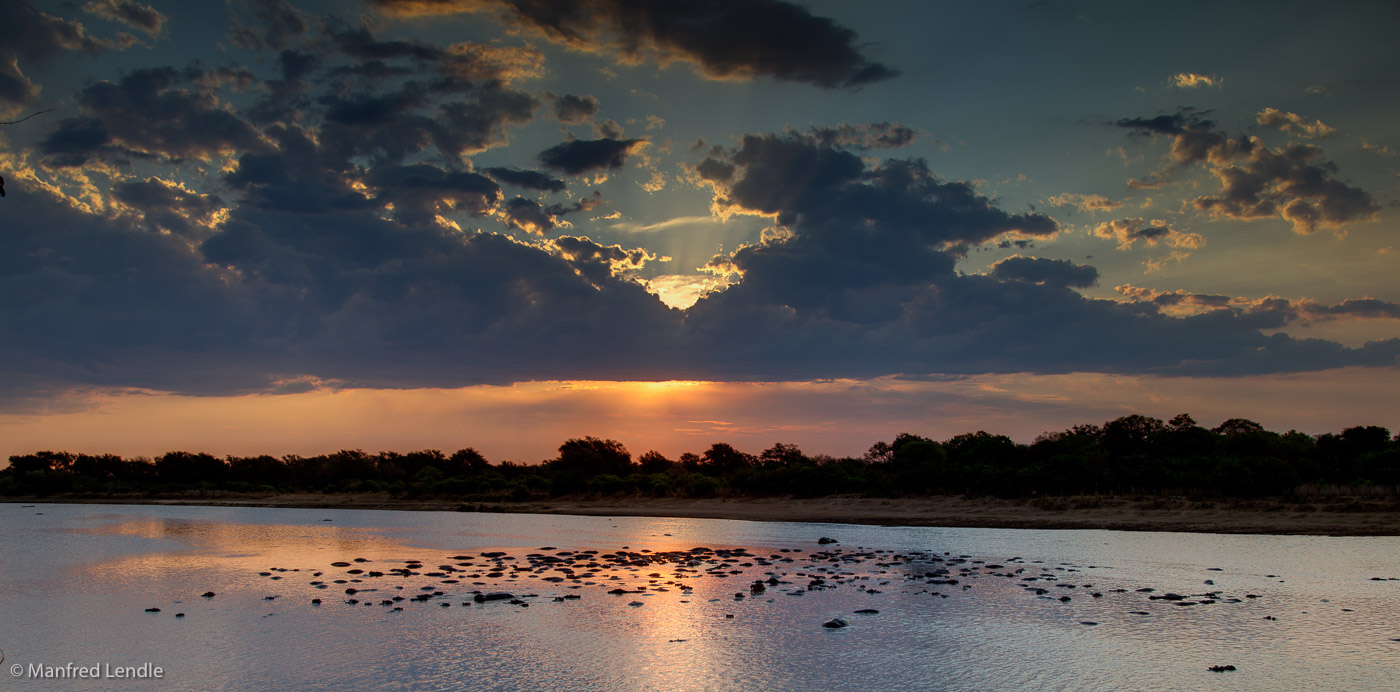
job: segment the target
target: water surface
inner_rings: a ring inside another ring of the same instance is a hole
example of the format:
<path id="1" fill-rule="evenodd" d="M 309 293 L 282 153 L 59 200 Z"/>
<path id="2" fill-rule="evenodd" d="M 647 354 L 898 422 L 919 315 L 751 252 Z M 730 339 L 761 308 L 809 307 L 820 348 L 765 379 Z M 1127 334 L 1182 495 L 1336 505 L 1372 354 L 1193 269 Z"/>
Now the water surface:
<path id="1" fill-rule="evenodd" d="M 679 519 L 345 510 L 0 504 L 0 636 L 6 689 L 568 689 L 673 690 L 830 688 L 835 689 L 1394 689 L 1400 668 L 1400 539 L 896 527 Z M 704 553 L 690 568 L 673 560 L 642 567 L 604 563 L 593 573 L 523 569 L 544 556 L 594 550 L 600 555 L 644 555 L 698 548 L 746 551 L 729 561 Z M 12 665 L 68 665 L 161 666 L 162 680 L 36 680 L 10 676 Z M 474 592 L 510 591 L 528 606 L 473 601 Z M 348 574 L 348 569 L 385 570 L 422 563 L 412 576 Z M 438 566 L 465 563 L 459 572 L 428 576 Z M 827 630 L 822 623 L 838 616 L 851 626 Z M 1170 592 L 1197 606 L 1151 598 Z M 1215 674 L 1208 667 L 1229 664 L 1238 670 Z M 778 581 L 755 594 L 752 581 Z M 807 588 L 818 577 L 830 588 Z"/>

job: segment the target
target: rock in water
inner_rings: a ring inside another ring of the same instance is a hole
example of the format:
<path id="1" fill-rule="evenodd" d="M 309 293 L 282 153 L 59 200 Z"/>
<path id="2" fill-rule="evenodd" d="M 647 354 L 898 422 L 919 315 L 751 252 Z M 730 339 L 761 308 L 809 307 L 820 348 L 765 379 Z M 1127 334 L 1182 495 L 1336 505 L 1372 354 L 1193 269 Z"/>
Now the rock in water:
<path id="1" fill-rule="evenodd" d="M 823 623 L 823 627 L 826 628 L 834 629 L 847 627 L 849 624 L 846 620 L 839 618 L 834 618 Z"/>

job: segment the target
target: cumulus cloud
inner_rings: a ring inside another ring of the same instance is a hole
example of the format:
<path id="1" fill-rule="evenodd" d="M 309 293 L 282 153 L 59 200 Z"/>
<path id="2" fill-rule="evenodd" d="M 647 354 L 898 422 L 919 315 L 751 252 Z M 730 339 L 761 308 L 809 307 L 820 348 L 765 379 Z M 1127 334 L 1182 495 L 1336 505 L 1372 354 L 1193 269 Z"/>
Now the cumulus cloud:
<path id="1" fill-rule="evenodd" d="M 1195 250 L 1205 245 L 1205 238 L 1200 234 L 1172 229 L 1165 221 L 1158 219 L 1147 220 L 1141 217 L 1116 219 L 1096 225 L 1091 232 L 1097 237 L 1117 241 L 1119 250 L 1130 250 L 1138 241 L 1150 246 L 1164 245 L 1170 247 Z"/>
<path id="2" fill-rule="evenodd" d="M 163 31 L 168 20 L 166 16 L 150 6 L 131 0 L 94 0 L 83 5 L 82 9 L 90 14 L 121 23 L 146 33 L 151 36 L 156 36 Z"/>
<path id="3" fill-rule="evenodd" d="M 109 157 L 125 161 L 135 158 L 178 160 L 189 158 L 205 159 L 220 154 L 264 148 L 261 136 L 248 122 L 224 107 L 213 93 L 199 87 L 208 72 L 194 67 L 183 71 L 165 67 L 141 69 L 129 73 L 116 82 L 102 81 L 83 89 L 77 102 L 87 116 L 64 119 L 40 146 L 53 164 L 60 166 L 79 166 L 95 158 Z"/>
<path id="4" fill-rule="evenodd" d="M 1291 299 L 1274 296 L 1258 298 L 1196 293 L 1183 290 L 1165 291 L 1125 284 L 1114 287 L 1116 291 L 1131 301 L 1151 304 L 1176 315 L 1187 315 L 1218 310 L 1231 310 L 1260 321 L 1261 328 L 1275 328 L 1296 322 L 1303 324 L 1341 320 L 1400 319 L 1400 304 L 1372 298 L 1346 299 L 1333 305 L 1310 299 Z"/>
<path id="5" fill-rule="evenodd" d="M 569 95 L 552 98 L 554 116 L 561 122 L 567 124 L 576 124 L 581 123 L 593 117 L 599 111 L 600 105 L 595 97 L 588 95 L 581 96 Z"/>
<path id="6" fill-rule="evenodd" d="M 1321 228 L 1339 228 L 1347 224 L 1374 219 L 1380 207 L 1368 191 L 1346 184 L 1337 178 L 1338 168 L 1333 162 L 1324 160 L 1322 149 L 1312 145 L 1294 144 L 1280 148 L 1269 147 L 1255 137 L 1232 137 L 1219 129 L 1199 111 L 1187 108 L 1171 115 L 1118 120 L 1117 125 L 1140 135 L 1164 135 L 1172 138 L 1171 159 L 1175 168 L 1196 164 L 1205 165 L 1219 181 L 1222 189 L 1218 194 L 1197 197 L 1194 201 L 1195 208 L 1214 214 L 1241 219 L 1280 217 L 1290 222 L 1295 232 L 1307 234 Z"/>
<path id="7" fill-rule="evenodd" d="M 1177 88 L 1190 89 L 1209 87 L 1219 87 L 1223 85 L 1223 79 L 1213 74 L 1202 74 L 1191 72 L 1178 72 L 1170 76 L 1168 80 L 1169 85 Z"/>
<path id="8" fill-rule="evenodd" d="M 1278 129 L 1300 137 L 1309 138 L 1319 138 L 1335 135 L 1336 129 L 1327 125 L 1320 120 L 1308 121 L 1298 114 L 1279 110 L 1271 107 L 1267 107 L 1256 115 L 1256 122 L 1261 125 Z"/>
<path id="9" fill-rule="evenodd" d="M 566 226 L 570 224 L 560 219 L 565 215 L 595 208 L 601 201 L 601 195 L 595 191 L 594 195 L 577 200 L 573 205 L 558 204 L 544 205 L 534 201 L 520 197 L 513 198 L 503 206 L 502 213 L 508 226 L 543 236 L 561 225 Z"/>
<path id="10" fill-rule="evenodd" d="M 225 203 L 215 195 L 201 193 L 179 183 L 154 177 L 139 181 L 133 180 L 119 183 L 112 188 L 112 197 L 130 208 L 149 229 L 155 231 L 168 231 L 198 241 L 215 232 L 214 223 L 225 210 Z"/>
<path id="11" fill-rule="evenodd" d="M 113 40 L 92 36 L 82 23 L 63 19 L 39 10 L 28 0 L 12 0 L 0 4 L 0 114 L 13 113 L 37 99 L 42 88 L 25 74 L 24 67 L 38 63 L 55 54 L 66 51 L 81 51 L 93 54 L 108 50 L 128 47 L 135 39 L 127 35 L 127 40 Z"/>
<path id="12" fill-rule="evenodd" d="M 995 278 L 1028 282 L 1063 287 L 1086 288 L 1096 284 L 1099 276 L 1097 269 L 1088 265 L 1079 265 L 1069 261 L 1016 255 L 1001 260 L 993 265 L 988 273 Z"/>
<path id="13" fill-rule="evenodd" d="M 1093 212 L 1112 211 L 1123 206 L 1121 202 L 1112 201 L 1102 195 L 1091 194 L 1063 193 L 1051 197 L 1046 201 L 1051 205 L 1059 207 L 1069 207 L 1081 212 Z"/>
<path id="14" fill-rule="evenodd" d="M 657 255 L 641 248 L 625 249 L 618 245 L 604 246 L 593 241 L 589 237 L 562 236 L 551 242 L 561 255 L 577 268 L 579 273 L 597 286 L 609 279 L 630 275 L 644 267 L 646 263 L 657 259 Z"/>
<path id="15" fill-rule="evenodd" d="M 644 4 L 621 0 L 371 0 L 372 5 L 391 15 L 406 16 L 491 11 L 512 25 L 577 50 L 605 51 L 628 63 L 685 61 L 695 64 L 702 75 L 712 79 L 743 79 L 765 77 L 810 84 L 829 89 L 857 87 L 888 79 L 898 74 L 894 69 L 865 57 L 855 32 L 824 17 L 815 16 L 799 5 L 779 0 L 679 0 L 664 3 Z"/>
<path id="16" fill-rule="evenodd" d="M 1079 292 L 1099 277 L 1092 266 L 1033 257 L 1006 258 L 984 274 L 958 271 L 973 246 L 1002 242 L 1019 247 L 1056 236 L 1062 228 L 1046 214 L 1010 212 L 966 181 L 944 179 L 920 158 L 877 158 L 868 152 L 906 146 L 916 133 L 895 122 L 742 135 L 731 146 L 694 149 L 693 179 L 711 190 L 712 223 L 735 213 L 761 217 L 768 228 L 758 240 L 721 250 L 704 269 L 684 268 L 648 283 L 640 277 L 664 257 L 574 234 L 550 238 L 575 214 L 603 203 L 600 194 L 570 193 L 562 177 L 604 173 L 640 156 L 645 141 L 615 136 L 475 155 L 508 144 L 512 128 L 559 104 L 512 83 L 538 74 L 537 52 L 471 44 L 448 46 L 380 38 L 371 28 L 328 21 L 312 40 L 304 18 L 276 0 L 235 5 L 251 18 L 238 48 L 264 51 L 243 70 L 149 68 L 91 84 L 76 94 L 77 115 L 55 122 L 22 177 L 26 194 L 8 197 L 0 266 L 0 399 L 73 387 L 132 387 L 200 394 L 282 391 L 289 383 L 332 382 L 349 387 L 439 387 L 554 379 L 656 379 L 759 380 L 1069 371 L 1233 374 L 1395 363 L 1400 341 L 1356 349 L 1260 333 L 1281 319 L 1281 308 L 1228 303 L 1217 310 L 1175 315 L 1156 300 L 1096 300 Z M 1162 136 L 1200 138 L 1192 164 L 1245 165 L 1256 152 L 1186 116 L 1143 124 Z M 653 37 L 649 15 L 636 30 L 606 23 L 601 2 L 578 4 L 580 15 L 560 23 L 596 48 L 628 33 Z M 854 84 L 849 64 L 819 76 L 767 67 L 751 73 L 839 87 Z M 714 4 L 703 12 L 686 2 L 657 5 L 657 16 L 771 10 L 783 3 Z M 1389 314 L 1394 305 L 1366 299 L 1311 309 L 1336 319 Z M 1145 220 L 1114 239 L 1172 246 L 1173 233 Z M 677 55 L 678 37 L 642 40 L 635 55 Z M 529 20 L 572 5 L 534 2 Z M 502 224 L 511 235 L 463 227 L 473 222 Z M 1104 202 L 1085 196 L 1065 200 L 1103 211 Z"/>
<path id="17" fill-rule="evenodd" d="M 546 192 L 562 192 L 566 187 L 565 182 L 538 171 L 516 169 L 505 167 L 482 168 L 481 172 L 502 183 L 518 187 Z"/>
<path id="18" fill-rule="evenodd" d="M 542 151 L 538 157 L 545 167 L 575 176 L 601 170 L 618 169 L 623 165 L 627 157 L 646 145 L 646 140 L 602 138 L 593 140 L 571 140 Z"/>

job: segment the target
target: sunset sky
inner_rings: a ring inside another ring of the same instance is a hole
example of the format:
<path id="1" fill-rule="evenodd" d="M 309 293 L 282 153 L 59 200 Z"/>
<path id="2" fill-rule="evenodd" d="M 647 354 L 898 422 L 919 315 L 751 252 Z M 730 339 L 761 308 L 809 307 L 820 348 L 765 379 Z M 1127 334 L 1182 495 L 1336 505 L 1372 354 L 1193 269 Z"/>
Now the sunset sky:
<path id="1" fill-rule="evenodd" d="M 244 455 L 475 447 L 493 461 L 546 459 L 565 438 L 592 435 L 675 456 L 722 440 L 751 453 L 784 441 L 810 452 L 852 456 L 903 431 L 941 439 L 980 428 L 1028 443 L 1040 432 L 1137 413 L 1166 418 L 1186 411 L 1207 427 L 1234 416 L 1317 434 L 1355 425 L 1400 425 L 1400 50 L 1397 3 L 801 2 L 770 0 L 365 0 L 0 2 L 0 121 L 0 160 L 0 456 L 46 449 L 154 455 L 175 449 Z"/>

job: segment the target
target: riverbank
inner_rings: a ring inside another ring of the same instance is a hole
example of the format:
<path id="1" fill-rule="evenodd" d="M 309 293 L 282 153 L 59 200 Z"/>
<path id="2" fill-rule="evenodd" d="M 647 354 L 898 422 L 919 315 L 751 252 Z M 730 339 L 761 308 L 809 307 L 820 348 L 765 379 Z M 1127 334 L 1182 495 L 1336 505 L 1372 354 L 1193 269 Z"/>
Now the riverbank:
<path id="1" fill-rule="evenodd" d="M 1369 536 L 1400 536 L 1400 504 L 1392 497 L 1318 497 L 1309 501 L 1270 499 L 1223 499 L 1195 500 L 1179 497 L 1132 497 L 1096 496 L 1010 499 L 945 496 L 905 498 L 830 497 L 809 499 L 789 498 L 721 498 L 701 499 L 651 498 L 556 499 L 519 502 L 468 502 L 449 498 L 405 498 L 369 492 L 365 494 L 210 494 L 203 496 L 146 497 L 142 496 L 7 498 L 6 502 L 38 503 L 89 503 L 489 512 L 672 517 L 925 526 L 1042 529 L 1095 529 L 1298 535 Z"/>

